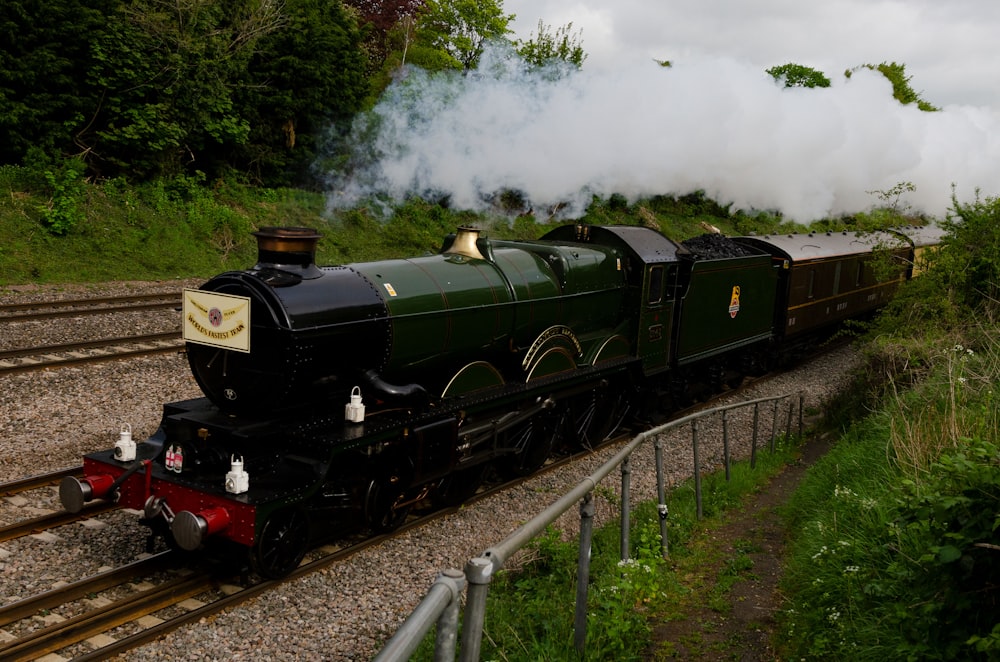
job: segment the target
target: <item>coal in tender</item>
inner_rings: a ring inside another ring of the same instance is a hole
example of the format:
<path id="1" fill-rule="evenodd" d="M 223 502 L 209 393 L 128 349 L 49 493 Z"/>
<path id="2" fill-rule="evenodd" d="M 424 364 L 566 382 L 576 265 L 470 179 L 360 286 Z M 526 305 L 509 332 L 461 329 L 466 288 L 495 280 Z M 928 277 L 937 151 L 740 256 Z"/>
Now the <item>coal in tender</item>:
<path id="1" fill-rule="evenodd" d="M 735 242 L 721 234 L 710 233 L 697 236 L 681 242 L 682 246 L 688 250 L 692 259 L 699 260 L 710 260 L 751 256 L 758 254 L 751 249 Z"/>

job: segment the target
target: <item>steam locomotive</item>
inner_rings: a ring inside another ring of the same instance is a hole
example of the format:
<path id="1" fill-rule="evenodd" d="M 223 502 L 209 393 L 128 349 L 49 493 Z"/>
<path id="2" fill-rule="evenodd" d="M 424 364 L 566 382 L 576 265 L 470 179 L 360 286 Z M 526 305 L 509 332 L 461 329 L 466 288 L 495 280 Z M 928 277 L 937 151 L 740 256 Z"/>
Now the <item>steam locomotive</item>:
<path id="1" fill-rule="evenodd" d="M 918 252 L 939 242 L 940 232 L 930 227 L 867 234 L 843 233 L 727 238 L 720 236 L 679 244 L 646 227 L 576 225 L 559 226 L 537 241 L 491 241 L 469 227 L 448 236 L 437 255 L 319 268 L 314 259 L 319 234 L 309 228 L 264 228 L 257 232 L 259 261 L 251 269 L 224 273 L 183 294 L 183 324 L 189 365 L 205 397 L 164 405 L 161 426 L 150 438 L 136 444 L 125 429 L 114 448 L 85 455 L 83 479 L 66 478 L 59 488 L 63 507 L 75 513 L 93 499 L 108 499 L 143 512 L 143 521 L 174 546 L 191 551 L 208 547 L 239 551 L 262 577 L 282 577 L 296 567 L 316 536 L 358 527 L 384 532 L 398 526 L 416 503 L 459 504 L 477 491 L 488 468 L 507 476 L 528 475 L 541 467 L 559 445 L 598 442 L 628 417 L 692 397 L 698 388 L 717 389 L 764 370 L 841 321 L 866 315 L 885 303 L 901 280 L 911 277 Z"/>

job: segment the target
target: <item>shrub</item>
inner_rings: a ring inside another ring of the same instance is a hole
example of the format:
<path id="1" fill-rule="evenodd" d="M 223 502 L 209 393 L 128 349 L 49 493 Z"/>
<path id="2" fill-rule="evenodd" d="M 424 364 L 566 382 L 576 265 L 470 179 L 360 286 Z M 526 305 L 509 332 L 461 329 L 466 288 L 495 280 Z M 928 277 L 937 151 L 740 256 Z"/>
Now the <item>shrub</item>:
<path id="1" fill-rule="evenodd" d="M 978 190 L 972 203 L 960 203 L 953 193 L 953 207 L 942 226 L 950 232 L 944 239 L 943 249 L 935 256 L 935 277 L 942 286 L 942 291 L 966 305 L 976 308 L 989 301 L 996 301 L 1000 292 L 1000 197 L 981 197 Z"/>
<path id="2" fill-rule="evenodd" d="M 65 235 L 75 228 L 85 217 L 85 211 L 82 206 L 87 194 L 87 185 L 83 175 L 87 167 L 82 160 L 77 158 L 68 158 L 61 160 L 47 160 L 38 162 L 34 165 L 35 175 L 45 183 L 42 188 L 48 199 L 39 208 L 42 223 L 51 234 L 58 235 Z"/>
<path id="3" fill-rule="evenodd" d="M 983 343 L 977 352 L 960 345 L 928 354 L 924 377 L 915 389 L 898 395 L 884 411 L 855 426 L 813 470 L 788 510 L 796 534 L 785 585 L 790 597 L 785 617 L 788 658 L 863 659 L 993 659 L 1000 651 L 1000 588 L 1000 548 L 994 539 L 1000 523 L 1000 451 L 992 439 L 998 424 L 994 386 L 998 369 L 996 344 Z"/>

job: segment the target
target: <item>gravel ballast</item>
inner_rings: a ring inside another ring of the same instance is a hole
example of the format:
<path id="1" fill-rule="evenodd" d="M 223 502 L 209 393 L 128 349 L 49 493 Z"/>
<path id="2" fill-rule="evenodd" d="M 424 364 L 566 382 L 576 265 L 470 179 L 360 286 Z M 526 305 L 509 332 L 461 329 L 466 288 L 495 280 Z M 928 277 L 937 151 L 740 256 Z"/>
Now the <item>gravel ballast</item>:
<path id="1" fill-rule="evenodd" d="M 362 552 L 343 563 L 281 585 L 254 600 L 175 632 L 129 653 L 128 660 L 369 660 L 426 593 L 437 574 L 447 568 L 462 569 L 467 561 L 503 539 L 614 455 L 620 447 L 605 449 L 557 472 L 547 473 Z M 111 447 L 125 422 L 139 441 L 156 431 L 163 403 L 200 396 L 183 355 L 177 354 L 8 376 L 0 395 L 0 438 L 4 452 L 0 482 L 76 465 L 84 453 Z M 98 517 L 99 526 L 75 524 L 56 529 L 53 536 L 30 536 L 0 544 L 0 600 L 7 604 L 63 581 L 72 581 L 103 568 L 131 561 L 145 550 L 145 529 L 137 524 L 135 514 L 116 512 Z M 842 348 L 782 375 L 759 382 L 737 397 L 746 400 L 787 393 L 803 394 L 806 410 L 818 410 L 845 385 L 847 374 L 857 359 L 850 348 Z M 198 282 L 124 283 L 85 287 L 85 294 L 70 292 L 67 287 L 0 291 L 1 300 L 13 302 L 25 297 L 67 298 L 119 291 L 158 291 L 194 285 Z M 690 427 L 665 436 L 665 462 L 671 485 L 691 475 Z M 632 457 L 631 472 L 633 502 L 655 498 L 652 443 L 647 443 Z M 712 417 L 700 428 L 701 462 L 706 471 L 722 466 L 721 421 Z M 749 456 L 751 407 L 729 418 L 732 452 L 737 459 Z M 121 320 L 80 317 L 73 334 L 95 337 L 119 336 Z M 28 504 L 9 498 L 0 500 L 0 523 L 25 518 L 23 508 L 38 509 L 37 498 Z M 4 345 L 32 346 L 36 329 L 4 325 Z M 598 493 L 595 527 L 617 518 L 617 507 Z M 556 524 L 569 536 L 577 530 L 578 509 L 572 507 Z M 602 489 L 619 490 L 620 473 L 615 469 L 602 484 Z M 770 435 L 771 411 L 762 408 L 762 439 Z M 60 508 L 53 488 L 48 508 Z M 778 415 L 783 431 L 787 408 Z"/>

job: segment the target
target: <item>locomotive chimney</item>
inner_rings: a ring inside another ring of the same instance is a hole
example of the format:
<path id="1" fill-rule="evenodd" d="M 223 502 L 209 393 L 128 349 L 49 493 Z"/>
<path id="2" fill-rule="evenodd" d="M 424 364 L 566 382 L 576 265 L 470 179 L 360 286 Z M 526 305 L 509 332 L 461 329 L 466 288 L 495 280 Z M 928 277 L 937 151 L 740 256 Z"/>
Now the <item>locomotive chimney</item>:
<path id="1" fill-rule="evenodd" d="M 253 234 L 258 240 L 258 261 L 255 269 L 274 269 L 294 273 L 304 278 L 314 278 L 320 276 L 321 272 L 315 264 L 316 247 L 321 235 L 313 229 L 304 227 L 263 227 Z"/>
<path id="2" fill-rule="evenodd" d="M 477 246 L 477 242 L 480 230 L 476 228 L 466 226 L 462 226 L 457 229 L 456 234 L 450 245 L 446 246 L 441 252 L 447 255 L 460 255 L 474 259 L 487 260 Z"/>

